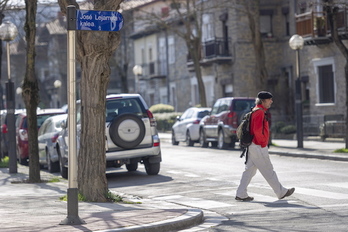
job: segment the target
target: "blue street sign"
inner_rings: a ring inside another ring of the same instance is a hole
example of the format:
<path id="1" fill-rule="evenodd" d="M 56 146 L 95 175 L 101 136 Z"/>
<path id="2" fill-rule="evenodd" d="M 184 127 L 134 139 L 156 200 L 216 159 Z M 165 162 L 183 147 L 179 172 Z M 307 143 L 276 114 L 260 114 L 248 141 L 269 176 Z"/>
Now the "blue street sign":
<path id="1" fill-rule="evenodd" d="M 122 28 L 123 24 L 123 17 L 119 12 L 113 11 L 101 11 L 81 10 L 77 10 L 76 17 L 77 17 L 76 24 L 76 30 L 81 30 L 104 31 L 118 31 Z"/>

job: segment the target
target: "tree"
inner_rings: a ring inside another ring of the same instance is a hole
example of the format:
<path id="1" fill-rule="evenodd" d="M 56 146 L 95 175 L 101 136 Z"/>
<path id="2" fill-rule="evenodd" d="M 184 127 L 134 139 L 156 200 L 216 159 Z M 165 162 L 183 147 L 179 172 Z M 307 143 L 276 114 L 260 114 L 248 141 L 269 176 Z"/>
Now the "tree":
<path id="1" fill-rule="evenodd" d="M 259 10 L 260 0 L 252 0 L 250 1 L 242 1 L 244 5 L 246 14 L 249 21 L 249 25 L 251 34 L 251 42 L 254 48 L 255 58 L 255 77 L 254 81 L 255 93 L 258 90 L 263 89 L 267 87 L 267 82 L 268 74 L 266 66 L 266 61 L 262 38 L 261 39 L 260 27 Z"/>
<path id="2" fill-rule="evenodd" d="M 39 92 L 38 81 L 35 74 L 35 58 L 36 54 L 35 49 L 36 25 L 37 0 L 25 0 L 26 10 L 26 20 L 24 28 L 26 33 L 26 40 L 27 44 L 26 53 L 26 70 L 24 80 L 22 87 L 23 90 L 22 95 L 26 108 L 27 115 L 28 129 L 29 162 L 29 182 L 33 183 L 40 182 L 40 168 L 38 152 L 38 141 L 37 118 L 36 112 L 39 102 Z"/>
<path id="3" fill-rule="evenodd" d="M 108 188 L 105 173 L 106 169 L 105 148 L 105 108 L 107 88 L 110 72 L 109 61 L 111 56 L 119 45 L 120 41 L 120 36 L 119 32 L 86 31 L 77 31 L 77 60 L 80 62 L 82 71 L 80 87 L 81 91 L 81 125 L 80 148 L 78 158 L 78 188 L 80 193 L 89 201 L 94 201 L 105 202 L 107 199 Z M 101 11 L 110 10 L 114 11 L 118 9 L 122 0 L 104 0 L 91 2 L 84 5 L 84 9 L 96 10 Z M 75 5 L 78 10 L 80 5 L 74 0 L 58 0 L 62 12 L 66 14 L 66 9 L 68 5 Z"/>
<path id="4" fill-rule="evenodd" d="M 1 25 L 5 16 L 4 13 L 4 11 L 7 5 L 9 0 L 1 0 L 0 3 L 0 25 Z M 4 107 L 3 100 L 1 97 L 0 102 L 0 109 L 3 109 Z M 0 48 L 0 60 L 1 62 L 2 53 L 3 53 L 2 49 L 2 45 Z M 1 85 L 0 88 L 0 95 L 3 96 L 3 89 Z M 1 64 L 0 67 L 0 81 L 1 79 L 1 72 L 2 68 L 1 70 Z M 2 42 L 1 39 L 0 42 Z"/>
<path id="5" fill-rule="evenodd" d="M 206 107 L 207 103 L 204 83 L 203 81 L 201 68 L 200 64 L 201 56 L 202 26 L 202 15 L 207 9 L 203 0 L 198 5 L 196 0 L 171 0 L 167 3 L 169 8 L 173 8 L 173 16 L 169 14 L 170 16 L 164 19 L 161 12 L 143 11 L 141 12 L 145 15 L 138 19 L 144 20 L 146 22 L 150 25 L 156 25 L 164 30 L 171 31 L 184 40 L 190 57 L 192 59 L 194 70 L 198 85 L 198 89 L 200 98 L 200 104 L 202 107 Z M 219 5 L 224 5 L 221 1 Z M 183 27 L 179 27 L 178 25 L 183 25 Z"/>
<path id="6" fill-rule="evenodd" d="M 338 29 L 338 18 L 339 12 L 341 7 L 345 8 L 348 6 L 347 3 L 343 2 L 340 3 L 336 1 L 330 0 L 323 0 L 324 6 L 324 11 L 326 12 L 328 20 L 329 26 L 331 29 L 331 34 L 333 41 L 336 45 L 344 57 L 346 61 L 345 68 L 344 66 L 344 71 L 346 83 L 346 127 L 345 144 L 345 148 L 348 149 L 348 50 L 347 46 L 343 43 L 342 38 L 343 37 L 339 36 Z"/>

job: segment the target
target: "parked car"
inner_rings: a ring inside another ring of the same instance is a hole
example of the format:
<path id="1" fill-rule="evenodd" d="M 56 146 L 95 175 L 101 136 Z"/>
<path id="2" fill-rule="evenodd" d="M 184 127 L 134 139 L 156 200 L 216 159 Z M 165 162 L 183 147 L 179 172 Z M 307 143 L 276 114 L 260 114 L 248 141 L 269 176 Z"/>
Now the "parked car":
<path id="1" fill-rule="evenodd" d="M 199 130 L 200 126 L 199 124 L 202 118 L 210 113 L 211 109 L 212 108 L 202 108 L 192 107 L 188 109 L 181 115 L 183 116 L 178 116 L 176 121 L 174 125 L 172 127 L 172 144 L 174 145 L 178 145 L 180 141 L 181 142 L 186 142 L 187 146 L 193 146 L 194 144 L 199 142 L 200 135 Z"/>
<path id="2" fill-rule="evenodd" d="M 156 121 L 142 97 L 138 94 L 115 94 L 106 96 L 106 116 L 105 129 L 106 145 L 106 156 L 107 166 L 118 167 L 125 165 L 128 171 L 136 171 L 138 167 L 138 163 L 144 163 L 147 175 L 157 175 L 160 170 L 161 155 L 160 142 L 156 125 Z M 68 129 L 65 125 L 58 139 L 60 171 L 63 178 L 68 178 Z M 77 128 L 81 127 L 80 122 L 80 102 L 77 102 L 76 108 L 77 112 Z M 77 139 L 80 141 L 79 135 L 79 129 L 77 131 Z M 76 149 L 79 150 L 79 144 Z"/>
<path id="3" fill-rule="evenodd" d="M 59 171 L 59 159 L 57 149 L 57 141 L 59 134 L 62 129 L 62 123 L 66 121 L 67 118 L 67 114 L 60 114 L 48 118 L 44 121 L 40 128 L 38 132 L 38 141 L 39 157 L 39 161 L 41 166 L 47 166 L 48 171 L 51 173 Z"/>
<path id="4" fill-rule="evenodd" d="M 0 122 L 1 120 L 1 147 L 2 157 L 7 156 L 8 156 L 9 137 L 8 136 L 8 119 L 7 110 L 1 110 L 0 117 L 1 117 Z M 25 109 L 16 109 L 14 115 L 16 120 L 19 113 L 25 112 Z"/>
<path id="5" fill-rule="evenodd" d="M 28 163 L 29 156 L 28 143 L 28 130 L 27 115 L 25 112 L 21 112 L 23 113 L 18 114 L 16 121 L 16 140 L 17 154 L 17 158 L 20 164 L 25 165 L 29 164 Z M 39 109 L 41 110 L 37 110 L 37 129 L 39 130 L 44 121 L 48 118 L 52 116 L 60 114 L 64 114 L 67 113 L 63 110 L 61 109 Z"/>
<path id="6" fill-rule="evenodd" d="M 228 97 L 224 98 L 221 98 L 216 101 L 213 106 L 210 114 L 203 118 L 200 123 L 200 141 L 201 147 L 208 147 L 210 141 L 212 146 L 220 149 L 224 149 L 230 147 L 234 148 L 235 144 L 238 140 L 236 134 L 236 130 L 244 115 L 251 110 L 251 108 L 255 106 L 255 98 L 241 97 Z"/>

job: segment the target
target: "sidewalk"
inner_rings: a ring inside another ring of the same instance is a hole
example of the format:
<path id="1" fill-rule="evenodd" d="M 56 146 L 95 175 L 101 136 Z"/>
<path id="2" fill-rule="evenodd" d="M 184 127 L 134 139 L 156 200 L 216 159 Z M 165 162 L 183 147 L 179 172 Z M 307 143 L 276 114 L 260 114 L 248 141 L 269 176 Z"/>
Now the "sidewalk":
<path id="1" fill-rule="evenodd" d="M 338 149 L 345 148 L 345 144 L 342 140 L 328 139 L 327 141 L 323 142 L 315 140 L 303 140 L 303 148 L 297 148 L 297 140 L 285 140 L 273 139 L 272 141 L 275 146 L 271 146 L 269 150 L 269 154 L 288 156 L 306 158 L 326 159 L 330 160 L 343 161 L 348 161 L 348 153 L 334 153 L 334 151 Z"/>
<path id="2" fill-rule="evenodd" d="M 25 231 L 71 232 L 76 231 L 138 231 L 176 231 L 190 227 L 201 223 L 203 219 L 203 211 L 161 201 L 157 201 L 145 199 L 134 199 L 130 196 L 122 195 L 127 201 L 140 202 L 142 204 L 78 202 L 78 213 L 80 218 L 86 222 L 86 224 L 78 225 L 59 225 L 67 216 L 67 202 L 62 201 L 58 198 L 66 195 L 68 183 L 67 179 L 59 182 L 30 184 L 18 183 L 28 178 L 28 167 L 20 165 L 18 165 L 18 174 L 8 174 L 8 168 L 0 168 L 0 183 L 1 188 L 0 197 L 0 223 L 2 232 Z M 41 170 L 41 180 L 49 180 L 59 175 L 57 174 L 51 174 Z"/>
<path id="3" fill-rule="evenodd" d="M 23 180 L 28 178 L 28 167 L 20 165 L 18 165 L 18 174 L 8 174 L 8 168 L 0 168 L 0 184 L 1 188 L 0 195 L 0 223 L 2 232 L 23 231 L 40 231 L 57 232 L 63 231 L 67 232 L 80 231 L 133 231 L 131 232 L 140 231 L 150 232 L 157 231 L 178 231 L 202 223 L 204 216 L 202 210 L 189 208 L 184 206 L 161 201 L 156 201 L 148 199 L 136 199 L 132 196 L 123 195 L 118 193 L 128 201 L 141 202 L 141 204 L 92 203 L 90 202 L 80 202 L 78 206 L 79 217 L 87 223 L 80 225 L 59 225 L 67 216 L 67 203 L 58 199 L 66 194 L 68 183 L 66 179 L 59 182 L 31 184 L 19 183 Z M 327 141 L 325 142 L 309 140 L 304 140 L 304 148 L 298 149 L 296 140 L 273 140 L 274 146 L 270 146 L 269 153 L 275 155 L 282 155 L 305 158 L 327 159 L 341 161 L 348 161 L 348 154 L 344 153 L 333 153 L 334 150 L 345 147 L 344 141 Z M 49 180 L 60 175 L 41 171 L 41 180 Z M 161 143 L 171 143 L 171 134 L 160 133 Z"/>

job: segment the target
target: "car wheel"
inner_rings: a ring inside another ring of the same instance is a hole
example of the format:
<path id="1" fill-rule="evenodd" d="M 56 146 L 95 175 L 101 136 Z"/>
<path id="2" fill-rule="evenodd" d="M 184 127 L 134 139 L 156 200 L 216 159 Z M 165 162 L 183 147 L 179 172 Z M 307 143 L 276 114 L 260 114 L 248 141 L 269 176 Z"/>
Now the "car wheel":
<path id="1" fill-rule="evenodd" d="M 47 168 L 50 173 L 54 173 L 59 171 L 59 164 L 60 166 L 59 162 L 52 162 L 50 153 L 46 150 L 47 167 Z"/>
<path id="2" fill-rule="evenodd" d="M 159 161 L 158 163 L 151 163 L 147 160 L 148 161 L 144 161 L 145 169 L 147 174 L 150 175 L 157 175 L 159 173 L 160 169 L 160 165 Z"/>
<path id="3" fill-rule="evenodd" d="M 208 142 L 206 142 L 205 134 L 202 128 L 200 131 L 200 140 L 199 138 L 200 145 L 203 149 L 204 148 L 208 147 Z"/>
<path id="4" fill-rule="evenodd" d="M 28 159 L 26 158 L 21 158 L 20 156 L 19 160 L 19 164 L 27 166 L 28 164 Z"/>
<path id="5" fill-rule="evenodd" d="M 141 118 L 134 114 L 122 114 L 114 119 L 111 123 L 109 130 L 110 137 L 114 144 L 122 148 L 128 149 L 133 148 L 139 145 L 144 138 L 145 134 L 145 127 L 144 123 Z"/>
<path id="6" fill-rule="evenodd" d="M 60 152 L 59 148 L 57 148 L 57 151 L 59 159 L 60 172 L 61 176 L 65 179 L 68 179 L 68 168 L 63 165 L 63 159 Z"/>
<path id="7" fill-rule="evenodd" d="M 138 168 L 138 163 L 136 162 L 137 163 L 126 164 L 126 167 L 129 172 L 136 171 Z"/>
<path id="8" fill-rule="evenodd" d="M 179 143 L 180 142 L 176 141 L 175 137 L 175 133 L 176 132 L 172 131 L 172 145 L 178 145 Z"/>
<path id="9" fill-rule="evenodd" d="M 186 136 L 186 145 L 189 146 L 193 146 L 194 145 L 194 141 L 191 140 L 190 133 L 191 132 L 187 131 Z"/>
<path id="10" fill-rule="evenodd" d="M 222 130 L 219 130 L 218 135 L 218 143 L 217 145 L 218 149 L 225 149 L 227 148 L 227 144 L 225 142 L 225 138 L 224 134 Z"/>

